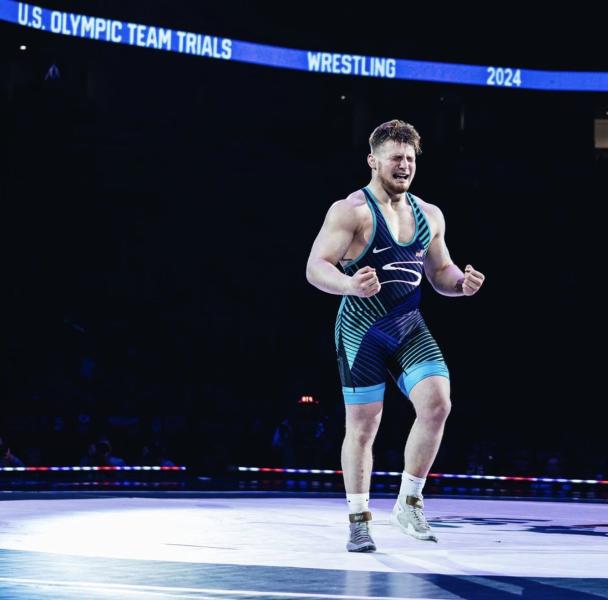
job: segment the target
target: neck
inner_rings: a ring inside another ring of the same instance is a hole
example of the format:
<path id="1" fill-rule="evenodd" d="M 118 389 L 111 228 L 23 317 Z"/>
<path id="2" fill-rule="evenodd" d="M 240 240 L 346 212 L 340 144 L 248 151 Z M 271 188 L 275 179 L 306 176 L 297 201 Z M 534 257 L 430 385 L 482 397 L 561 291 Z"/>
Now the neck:
<path id="1" fill-rule="evenodd" d="M 379 181 L 372 179 L 368 185 L 371 190 L 378 201 L 384 204 L 393 204 L 398 203 L 405 199 L 406 192 L 399 193 L 395 193 L 388 190 L 384 187 L 382 185 Z"/>

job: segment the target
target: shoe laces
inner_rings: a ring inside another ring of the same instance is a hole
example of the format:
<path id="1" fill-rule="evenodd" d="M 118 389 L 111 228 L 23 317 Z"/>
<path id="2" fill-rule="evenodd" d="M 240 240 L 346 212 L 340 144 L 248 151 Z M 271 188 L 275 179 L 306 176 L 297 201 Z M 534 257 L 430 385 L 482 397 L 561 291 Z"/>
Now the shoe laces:
<path id="1" fill-rule="evenodd" d="M 422 506 L 408 505 L 409 510 L 411 515 L 415 521 L 421 528 L 426 529 L 430 529 L 430 527 L 422 509 Z"/>
<path id="2" fill-rule="evenodd" d="M 371 542 L 371 538 L 370 533 L 367 522 L 359 522 L 357 523 L 351 523 L 351 541 L 357 544 L 366 543 Z"/>

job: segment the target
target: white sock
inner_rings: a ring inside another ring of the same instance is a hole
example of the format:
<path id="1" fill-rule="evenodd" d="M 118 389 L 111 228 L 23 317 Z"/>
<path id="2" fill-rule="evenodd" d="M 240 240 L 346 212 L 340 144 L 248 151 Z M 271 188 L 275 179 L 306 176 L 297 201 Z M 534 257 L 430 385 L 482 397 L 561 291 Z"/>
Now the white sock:
<path id="1" fill-rule="evenodd" d="M 350 494 L 346 493 L 349 514 L 353 514 L 368 511 L 369 493 L 364 493 Z"/>
<path id="2" fill-rule="evenodd" d="M 418 498 L 422 498 L 422 490 L 426 482 L 426 478 L 420 478 L 403 471 L 399 495 L 404 498 L 407 496 L 413 496 Z"/>

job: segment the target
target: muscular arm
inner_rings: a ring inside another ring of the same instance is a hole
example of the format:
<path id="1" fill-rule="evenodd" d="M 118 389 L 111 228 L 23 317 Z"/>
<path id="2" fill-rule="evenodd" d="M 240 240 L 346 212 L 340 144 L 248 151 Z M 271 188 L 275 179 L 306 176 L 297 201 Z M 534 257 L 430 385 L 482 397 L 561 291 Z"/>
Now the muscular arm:
<path id="1" fill-rule="evenodd" d="M 434 225 L 435 233 L 424 261 L 424 267 L 427 278 L 435 290 L 439 293 L 446 296 L 464 296 L 462 285 L 465 279 L 465 275 L 460 268 L 455 265 L 452 260 L 445 242 L 445 220 L 439 208 L 429 205 L 425 205 L 429 207 L 428 212 Z"/>
<path id="2" fill-rule="evenodd" d="M 324 222 L 314 242 L 307 262 L 306 277 L 309 283 L 327 293 L 343 295 L 349 292 L 350 277 L 341 272 L 336 265 L 345 255 L 353 239 L 357 227 L 357 223 L 351 208 L 342 201 L 337 201 L 329 208 Z"/>
<path id="3" fill-rule="evenodd" d="M 374 269 L 368 266 L 361 268 L 351 276 L 347 276 L 338 269 L 336 265 L 346 254 L 357 230 L 358 222 L 352 204 L 352 197 L 348 199 L 336 202 L 330 207 L 323 225 L 313 245 L 307 264 L 306 275 L 309 282 L 316 287 L 325 292 L 340 295 L 352 295 L 360 297 L 369 297 L 378 293 L 381 287 Z"/>

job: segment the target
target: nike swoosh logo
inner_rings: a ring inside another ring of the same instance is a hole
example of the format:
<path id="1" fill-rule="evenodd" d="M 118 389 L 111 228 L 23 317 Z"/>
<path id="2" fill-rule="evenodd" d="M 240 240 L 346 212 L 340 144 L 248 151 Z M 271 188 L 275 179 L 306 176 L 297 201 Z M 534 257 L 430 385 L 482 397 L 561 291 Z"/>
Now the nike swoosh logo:
<path id="1" fill-rule="evenodd" d="M 393 246 L 389 246 L 384 248 L 378 249 L 375 246 L 372 251 L 373 253 L 374 254 L 382 252 L 391 248 Z"/>

